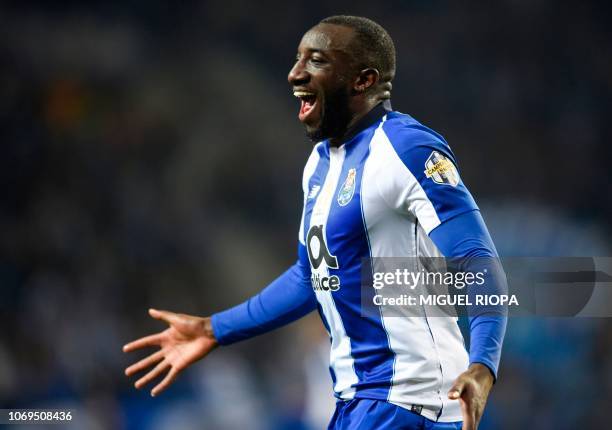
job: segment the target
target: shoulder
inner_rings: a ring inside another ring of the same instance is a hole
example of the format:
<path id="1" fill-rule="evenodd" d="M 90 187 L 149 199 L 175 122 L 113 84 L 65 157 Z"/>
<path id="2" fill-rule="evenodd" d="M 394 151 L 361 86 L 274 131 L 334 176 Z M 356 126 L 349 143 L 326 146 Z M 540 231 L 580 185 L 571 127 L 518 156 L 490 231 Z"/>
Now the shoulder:
<path id="1" fill-rule="evenodd" d="M 324 155 L 325 143 L 322 141 L 316 144 L 315 144 L 306 163 L 303 171 L 302 182 L 304 193 L 308 188 L 308 182 L 310 178 L 313 174 L 319 163 L 319 161 Z"/>
<path id="2" fill-rule="evenodd" d="M 394 111 L 389 113 L 386 120 L 382 125 L 382 130 L 388 140 L 394 151 L 411 170 L 415 162 L 424 162 L 429 155 L 435 151 L 448 158 L 456 165 L 456 161 L 451 149 L 443 136 L 430 128 L 422 124 L 409 115 Z"/>
<path id="3" fill-rule="evenodd" d="M 379 168 L 377 172 L 376 183 L 380 193 L 392 207 L 397 208 L 404 206 L 426 224 L 428 232 L 441 222 L 465 211 L 477 209 L 476 204 L 460 177 L 455 157 L 445 139 L 438 133 L 420 123 L 410 116 L 396 112 L 390 112 L 381 126 L 378 139 L 373 145 L 372 149 Z"/>
<path id="4" fill-rule="evenodd" d="M 427 127 L 408 115 L 397 112 L 390 112 L 381 128 L 391 157 L 396 159 L 398 164 L 403 165 L 420 184 L 432 181 L 436 183 L 457 186 L 460 181 L 457 161 L 450 147 L 442 135 Z"/>

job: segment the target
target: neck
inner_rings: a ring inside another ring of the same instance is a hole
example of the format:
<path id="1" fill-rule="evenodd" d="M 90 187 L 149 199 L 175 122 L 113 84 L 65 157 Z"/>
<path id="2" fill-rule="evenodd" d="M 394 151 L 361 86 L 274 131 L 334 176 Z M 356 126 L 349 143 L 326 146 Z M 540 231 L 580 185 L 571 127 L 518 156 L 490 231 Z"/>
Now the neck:
<path id="1" fill-rule="evenodd" d="M 341 137 L 330 138 L 329 141 L 330 146 L 337 147 L 339 146 L 359 131 L 361 121 L 370 114 L 373 109 L 381 104 L 383 104 L 385 110 L 391 111 L 390 99 L 374 99 L 369 101 L 360 109 L 354 113 L 343 134 Z"/>

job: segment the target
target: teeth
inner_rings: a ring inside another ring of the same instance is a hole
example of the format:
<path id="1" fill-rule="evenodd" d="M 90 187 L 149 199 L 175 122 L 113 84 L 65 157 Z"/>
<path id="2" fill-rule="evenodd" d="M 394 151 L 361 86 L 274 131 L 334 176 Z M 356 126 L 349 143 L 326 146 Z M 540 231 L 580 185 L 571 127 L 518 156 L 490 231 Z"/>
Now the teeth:
<path id="1" fill-rule="evenodd" d="M 294 96 L 300 98 L 302 97 L 315 96 L 315 94 L 310 92 L 302 91 L 294 91 Z"/>

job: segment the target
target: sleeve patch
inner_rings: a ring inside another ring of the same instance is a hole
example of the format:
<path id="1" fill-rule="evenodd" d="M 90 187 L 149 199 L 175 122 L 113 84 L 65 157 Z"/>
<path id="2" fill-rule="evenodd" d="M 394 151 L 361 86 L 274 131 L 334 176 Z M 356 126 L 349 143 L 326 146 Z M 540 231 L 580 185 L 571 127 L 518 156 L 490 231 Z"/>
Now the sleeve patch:
<path id="1" fill-rule="evenodd" d="M 452 161 L 438 151 L 432 151 L 425 163 L 425 168 L 424 172 L 427 178 L 429 178 L 434 182 L 440 184 L 444 184 L 456 187 L 459 182 L 459 175 L 457 170 Z"/>

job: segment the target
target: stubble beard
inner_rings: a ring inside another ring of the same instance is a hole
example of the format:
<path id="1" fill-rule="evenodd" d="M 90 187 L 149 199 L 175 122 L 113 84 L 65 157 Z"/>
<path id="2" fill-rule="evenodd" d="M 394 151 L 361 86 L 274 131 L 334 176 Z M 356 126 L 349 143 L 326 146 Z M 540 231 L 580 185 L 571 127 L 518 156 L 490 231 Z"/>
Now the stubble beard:
<path id="1" fill-rule="evenodd" d="M 314 143 L 320 142 L 325 139 L 332 138 L 337 139 L 342 137 L 346 133 L 348 125 L 351 120 L 351 115 L 349 109 L 349 95 L 348 91 L 345 87 L 341 87 L 336 90 L 326 95 L 322 108 L 321 114 L 320 125 L 316 129 L 306 130 L 307 137 Z"/>

